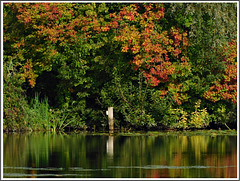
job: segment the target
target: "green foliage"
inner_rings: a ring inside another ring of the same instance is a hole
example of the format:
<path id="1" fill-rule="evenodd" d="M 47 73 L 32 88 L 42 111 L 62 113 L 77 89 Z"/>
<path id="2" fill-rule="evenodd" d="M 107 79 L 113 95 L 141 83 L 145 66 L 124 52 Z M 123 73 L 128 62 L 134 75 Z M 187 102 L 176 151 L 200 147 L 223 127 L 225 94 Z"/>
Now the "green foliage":
<path id="1" fill-rule="evenodd" d="M 13 71 L 15 70 L 11 70 L 7 68 L 7 62 L 6 62 L 3 69 L 4 75 L 3 99 L 4 100 L 3 105 L 3 129 L 6 130 L 18 130 L 27 127 L 26 117 L 28 108 L 29 106 L 27 103 L 25 93 L 23 89 L 21 88 L 21 84 L 24 83 L 20 80 L 20 76 Z"/>
<path id="2" fill-rule="evenodd" d="M 189 127 L 198 128 L 203 128 L 209 125 L 210 119 L 210 117 L 208 113 L 206 108 L 199 110 L 201 102 L 201 100 L 198 100 L 195 104 L 195 111 L 191 113 L 189 124 Z"/>
<path id="3" fill-rule="evenodd" d="M 50 130 L 51 128 L 53 132 L 60 131 L 64 131 L 65 126 L 66 127 L 74 121 L 76 120 L 72 119 L 68 119 L 69 115 L 69 114 L 59 110 L 56 110 L 50 109 L 50 115 L 49 124 Z"/>
<path id="4" fill-rule="evenodd" d="M 199 128 L 206 128 L 209 124 L 211 121 L 211 117 L 207 111 L 207 109 L 206 108 L 202 109 L 198 109 L 200 108 L 201 100 L 198 100 L 195 104 L 195 111 L 188 113 L 188 112 L 183 110 L 183 108 L 175 108 L 175 109 L 170 107 L 165 114 L 163 120 L 164 118 L 166 126 L 179 129 Z"/>
<path id="5" fill-rule="evenodd" d="M 168 26 L 172 23 L 176 24 L 184 29 L 188 30 L 188 37 L 191 45 L 188 50 L 189 61 L 191 65 L 191 74 L 187 81 L 190 83 L 188 94 L 191 98 L 182 107 L 190 113 L 196 99 L 201 99 L 202 103 L 207 109 L 207 111 L 210 116 L 216 123 L 236 121 L 236 115 L 234 116 L 236 109 L 230 102 L 230 100 L 236 103 L 236 93 L 235 89 L 237 84 L 236 77 L 236 56 L 236 49 L 235 44 L 231 42 L 236 41 L 237 29 L 236 19 L 237 19 L 237 3 L 171 3 L 166 5 L 166 12 L 165 17 L 169 22 L 165 24 Z M 227 108 L 226 115 L 220 112 L 222 103 Z M 192 24 L 188 27 L 183 24 L 189 20 Z M 220 101 L 222 100 L 229 100 L 227 101 Z M 231 118 L 227 115 L 231 115 Z M 202 116 L 204 115 L 204 110 Z"/>
<path id="6" fill-rule="evenodd" d="M 236 116 L 237 118 L 237 109 L 235 104 L 231 103 L 227 103 L 227 104 L 223 102 L 219 102 L 212 108 L 213 112 L 211 116 L 215 124 L 219 124 L 222 125 L 226 124 L 233 125 L 230 127 L 236 127 L 237 121 Z"/>
<path id="7" fill-rule="evenodd" d="M 171 125 L 169 124 L 173 121 L 171 121 L 166 117 L 169 117 L 169 114 L 165 114 L 168 113 L 170 109 L 174 104 L 174 102 L 170 95 L 163 96 L 162 93 L 162 91 L 156 90 L 152 90 L 151 93 L 149 101 L 149 110 L 151 113 L 151 114 L 155 120 L 158 126 L 162 126 L 166 127 Z"/>
<path id="8" fill-rule="evenodd" d="M 45 129 L 48 130 L 50 129 L 49 124 L 50 117 L 49 110 L 48 100 L 46 97 L 43 101 L 39 100 L 39 95 L 37 94 L 35 94 L 35 98 L 31 101 L 30 108 L 28 111 L 28 115 L 26 118 L 29 128 L 35 130 L 41 130 Z"/>
<path id="9" fill-rule="evenodd" d="M 18 129 L 26 127 L 33 129 L 63 130 L 67 127 L 77 129 L 99 127 L 106 128 L 108 123 L 105 111 L 109 106 L 114 106 L 115 127 L 133 127 L 138 129 L 161 128 L 165 127 L 186 129 L 191 128 L 202 128 L 208 126 L 213 119 L 215 123 L 236 123 L 237 73 L 236 14 L 236 3 L 138 3 L 132 4 L 112 3 L 5 3 L 3 9 L 4 20 L 3 24 L 4 34 L 4 125 L 6 129 Z M 30 109 L 25 97 L 25 92 L 29 101 L 33 100 Z M 194 104 L 201 99 L 201 104 L 204 109 L 200 109 L 200 103 Z M 34 97 L 36 92 L 40 93 L 40 97 Z M 43 98 L 48 97 L 49 101 Z"/>
<path id="10" fill-rule="evenodd" d="M 155 121 L 151 114 L 149 109 L 150 105 L 148 100 L 147 100 L 150 93 L 150 89 L 148 84 L 145 80 L 142 73 L 138 71 L 138 77 L 136 77 L 137 72 L 131 72 L 135 74 L 135 77 L 123 74 L 116 69 L 114 69 L 113 76 L 114 76 L 113 80 L 109 83 L 105 84 L 105 86 L 101 89 L 100 100 L 101 105 L 103 109 L 112 106 L 114 107 L 114 114 L 115 122 L 116 126 L 121 127 L 133 127 L 141 129 L 144 128 L 150 128 L 156 125 Z"/>
<path id="11" fill-rule="evenodd" d="M 167 119 L 169 124 L 170 124 L 170 126 L 174 128 L 179 128 L 177 129 L 181 128 L 185 129 L 188 128 L 188 113 L 186 112 L 182 109 L 171 109 L 171 107 L 169 111 L 170 115 L 169 116 L 165 116 L 165 119 Z"/>
<path id="12" fill-rule="evenodd" d="M 46 97 L 43 101 L 39 100 L 39 97 L 37 93 L 34 98 L 31 102 L 31 108 L 27 110 L 29 111 L 26 117 L 27 124 L 28 122 L 29 129 L 36 130 L 43 130 L 56 132 L 57 131 L 63 131 L 66 127 L 71 125 L 71 127 L 78 128 L 83 128 L 85 125 L 85 123 L 80 121 L 82 120 L 75 115 L 77 114 L 73 114 L 73 110 L 69 111 L 56 109 L 51 109 L 48 104 L 48 100 Z"/>

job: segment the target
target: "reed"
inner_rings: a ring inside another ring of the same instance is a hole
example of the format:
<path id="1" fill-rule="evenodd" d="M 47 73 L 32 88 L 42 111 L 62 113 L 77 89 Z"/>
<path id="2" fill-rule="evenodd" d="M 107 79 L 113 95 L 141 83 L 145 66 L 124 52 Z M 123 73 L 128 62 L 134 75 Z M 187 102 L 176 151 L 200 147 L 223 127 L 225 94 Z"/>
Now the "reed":
<path id="1" fill-rule="evenodd" d="M 46 97 L 42 100 L 43 101 L 39 100 L 39 95 L 40 94 L 36 93 L 34 98 L 31 102 L 31 107 L 28 113 L 28 122 L 31 129 L 38 130 L 46 129 L 48 130 L 50 129 L 49 124 L 49 107 L 48 100 Z"/>
<path id="2" fill-rule="evenodd" d="M 71 117 L 69 113 L 56 109 L 50 109 L 47 97 L 46 97 L 42 100 L 39 99 L 39 95 L 40 94 L 36 93 L 34 99 L 32 99 L 31 103 L 31 107 L 28 112 L 28 120 L 27 118 L 28 124 L 30 129 L 35 130 L 42 130 L 55 132 L 58 131 L 64 131 L 64 128 L 73 122 L 77 120 L 68 118 Z"/>

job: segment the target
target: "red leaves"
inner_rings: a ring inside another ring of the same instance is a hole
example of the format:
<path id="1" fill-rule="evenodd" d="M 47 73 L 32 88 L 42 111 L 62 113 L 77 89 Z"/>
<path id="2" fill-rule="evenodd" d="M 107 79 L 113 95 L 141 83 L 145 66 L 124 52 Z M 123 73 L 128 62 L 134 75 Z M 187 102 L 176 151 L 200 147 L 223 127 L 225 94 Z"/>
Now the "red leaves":
<path id="1" fill-rule="evenodd" d="M 181 59 L 182 62 L 187 62 L 188 61 L 188 57 L 182 56 Z"/>
<path id="2" fill-rule="evenodd" d="M 180 66 L 184 66 L 184 64 L 180 64 L 180 59 L 183 63 L 189 61 L 185 55 L 184 57 L 184 51 L 188 44 L 186 32 L 180 33 L 178 28 L 171 28 L 169 31 L 161 30 L 160 22 L 164 17 L 164 9 L 163 4 L 158 3 L 130 4 L 124 7 L 117 13 L 112 13 L 108 16 L 99 13 L 93 4 L 82 5 L 78 13 L 73 8 L 79 8 L 73 4 L 57 3 L 20 3 L 14 6 L 14 7 L 20 22 L 24 23 L 26 25 L 26 29 L 30 28 L 32 33 L 31 36 L 32 39 L 39 39 L 47 45 L 57 45 L 62 46 L 65 44 L 73 44 L 81 38 L 87 41 L 91 38 L 98 38 L 103 36 L 113 37 L 113 41 L 121 44 L 121 51 L 132 53 L 134 59 L 131 61 L 139 71 L 145 71 L 145 76 L 152 86 L 157 86 L 161 83 L 168 83 L 172 81 L 171 75 L 175 72 L 176 65 L 171 62 L 179 62 Z M 58 53 L 54 50 L 48 50 L 46 54 L 51 57 Z"/>
<path id="3" fill-rule="evenodd" d="M 109 25 L 111 28 L 116 29 L 120 26 L 119 25 L 117 21 L 111 21 Z"/>
<path id="4" fill-rule="evenodd" d="M 104 27 L 101 27 L 101 29 L 104 33 L 105 32 L 110 30 L 110 27 L 108 26 Z"/>
<path id="5" fill-rule="evenodd" d="M 156 77 L 151 75 L 151 74 L 144 72 L 143 75 L 144 75 L 151 86 L 157 86 L 160 82 Z"/>
<path id="6" fill-rule="evenodd" d="M 80 26 L 81 18 L 77 19 L 78 18 L 72 18 L 73 13 L 71 9 L 72 4 L 67 4 L 67 7 L 65 3 L 14 3 L 10 6 L 17 12 L 17 17 L 19 21 L 25 24 L 26 32 L 29 27 L 32 33 L 31 37 L 36 37 L 37 39 L 42 38 L 53 43 L 57 43 L 57 41 L 63 42 L 64 41 L 75 41 L 77 37 L 76 36 L 77 32 L 74 28 L 77 26 Z"/>
<path id="7" fill-rule="evenodd" d="M 141 8 L 142 14 L 137 11 L 140 10 L 139 6 L 135 6 L 135 8 L 127 7 L 123 8 L 118 14 L 110 14 L 111 20 L 110 24 L 111 28 L 116 28 L 113 24 L 122 25 L 118 27 L 118 32 L 115 37 L 114 40 L 122 44 L 121 52 L 130 52 L 133 54 L 134 58 L 132 62 L 135 66 L 135 70 L 139 70 L 142 71 L 149 85 L 155 87 L 161 83 L 164 87 L 168 87 L 168 90 L 161 90 L 161 99 L 170 92 L 173 97 L 173 100 L 179 105 L 187 99 L 185 93 L 181 92 L 181 84 L 174 85 L 176 82 L 171 75 L 178 71 L 180 75 L 190 70 L 189 69 L 188 59 L 186 56 L 184 51 L 188 45 L 187 34 L 186 32 L 180 33 L 179 29 L 173 28 L 168 31 L 157 31 L 159 25 L 159 21 L 164 17 L 164 9 L 162 4 L 144 4 L 145 12 Z M 174 65 L 171 61 L 175 62 Z"/>
<path id="8" fill-rule="evenodd" d="M 182 91 L 183 87 L 182 84 L 176 84 L 176 85 L 172 83 L 170 83 L 168 87 L 168 93 L 169 91 L 172 95 L 173 93 L 173 100 L 179 105 L 183 104 L 182 103 L 188 99 L 187 95 L 185 94 L 187 93 L 182 93 L 185 91 Z"/>
<path id="9" fill-rule="evenodd" d="M 204 97 L 209 100 L 216 102 L 220 100 L 230 100 L 234 103 L 236 104 L 237 102 L 237 60 L 236 62 L 237 54 L 237 45 L 235 41 L 228 42 L 228 46 L 225 46 L 224 49 L 225 59 L 224 57 L 223 61 L 226 65 L 226 67 L 224 71 L 223 78 L 219 81 L 217 81 L 213 83 L 214 85 L 210 87 L 210 89 L 204 93 Z"/>
<path id="10" fill-rule="evenodd" d="M 160 97 L 163 98 L 164 98 L 165 95 L 167 95 L 168 91 L 164 90 L 161 90 L 161 92 Z"/>
<path id="11" fill-rule="evenodd" d="M 33 70 L 33 66 L 31 61 L 27 60 L 27 61 L 23 68 L 24 72 L 22 75 L 23 80 L 24 79 L 27 79 L 29 83 L 30 86 L 33 87 L 35 86 L 36 80 L 37 75 L 35 74 Z"/>
<path id="12" fill-rule="evenodd" d="M 178 57 L 178 56 L 182 51 L 177 48 L 177 49 L 174 50 L 174 56 Z"/>
<path id="13" fill-rule="evenodd" d="M 122 47 L 122 52 L 127 52 L 129 48 L 128 48 L 127 44 L 125 47 Z"/>

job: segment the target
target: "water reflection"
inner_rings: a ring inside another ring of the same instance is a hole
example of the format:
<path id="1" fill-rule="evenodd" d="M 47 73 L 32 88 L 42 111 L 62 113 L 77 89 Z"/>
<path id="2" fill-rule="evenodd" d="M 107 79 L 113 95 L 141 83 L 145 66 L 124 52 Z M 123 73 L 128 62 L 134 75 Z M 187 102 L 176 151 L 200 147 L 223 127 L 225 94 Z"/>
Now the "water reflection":
<path id="1" fill-rule="evenodd" d="M 75 134 L 65 135 L 59 134 L 35 133 L 33 134 L 4 134 L 3 140 L 4 145 L 3 150 L 4 177 L 10 177 L 14 178 L 23 177 L 41 177 L 49 178 L 53 177 L 84 178 L 176 178 L 180 177 L 185 178 L 235 178 L 237 175 L 237 136 L 140 136 L 108 136 L 106 135 L 98 136 L 83 134 Z"/>
<path id="2" fill-rule="evenodd" d="M 114 152 L 114 136 L 109 136 L 107 141 L 106 144 L 107 153 L 112 159 Z"/>

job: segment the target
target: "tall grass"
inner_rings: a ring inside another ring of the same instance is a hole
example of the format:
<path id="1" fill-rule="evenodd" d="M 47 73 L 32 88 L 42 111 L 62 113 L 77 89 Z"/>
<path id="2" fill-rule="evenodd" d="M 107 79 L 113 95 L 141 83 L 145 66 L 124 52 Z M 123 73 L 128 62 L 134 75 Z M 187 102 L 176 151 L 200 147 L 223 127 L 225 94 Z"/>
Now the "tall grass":
<path id="1" fill-rule="evenodd" d="M 48 130 L 50 129 L 49 124 L 49 107 L 48 100 L 49 99 L 45 98 L 41 101 L 40 99 L 39 101 L 39 96 L 36 92 L 34 99 L 32 100 L 30 105 L 31 105 L 30 109 L 28 112 L 28 118 L 27 118 L 30 129 L 37 130 L 47 129 Z"/>
<path id="2" fill-rule="evenodd" d="M 34 99 L 32 99 L 31 104 L 30 110 L 28 112 L 28 124 L 30 129 L 35 130 L 44 130 L 56 132 L 57 131 L 63 131 L 66 126 L 75 121 L 77 120 L 73 119 L 67 119 L 69 115 L 65 112 L 58 110 L 51 110 L 48 103 L 48 99 L 46 98 L 45 98 L 41 101 L 38 94 L 36 92 Z"/>

